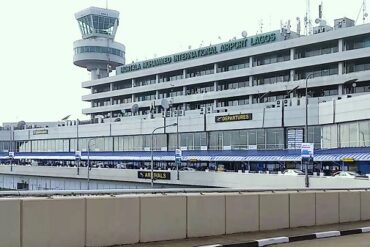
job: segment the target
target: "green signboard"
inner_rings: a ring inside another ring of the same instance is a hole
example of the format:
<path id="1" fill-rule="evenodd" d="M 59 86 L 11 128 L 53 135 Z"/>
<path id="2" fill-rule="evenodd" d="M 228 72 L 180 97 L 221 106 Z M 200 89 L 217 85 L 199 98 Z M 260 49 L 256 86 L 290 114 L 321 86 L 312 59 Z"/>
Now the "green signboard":
<path id="1" fill-rule="evenodd" d="M 191 50 L 186 52 L 179 53 L 171 55 L 145 61 L 122 66 L 117 68 L 117 74 L 127 73 L 140 70 L 159 66 L 174 63 L 185 61 L 207 56 L 213 55 L 236 50 L 254 46 L 266 44 L 274 42 L 280 37 L 279 32 L 273 32 L 260 35 L 253 36 L 249 38 L 243 38 L 238 40 L 234 40 L 224 43 L 216 45 L 206 47 L 195 50 Z"/>

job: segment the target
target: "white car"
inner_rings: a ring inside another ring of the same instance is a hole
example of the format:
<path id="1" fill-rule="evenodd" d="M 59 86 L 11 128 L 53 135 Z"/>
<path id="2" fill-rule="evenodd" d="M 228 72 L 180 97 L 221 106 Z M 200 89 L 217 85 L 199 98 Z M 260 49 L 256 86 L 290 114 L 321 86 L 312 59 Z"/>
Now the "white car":
<path id="1" fill-rule="evenodd" d="M 305 175 L 305 173 L 300 170 L 296 169 L 289 169 L 284 171 L 283 175 L 296 176 L 301 175 Z"/>
<path id="2" fill-rule="evenodd" d="M 340 171 L 342 172 L 338 172 L 333 175 L 334 177 L 343 178 L 355 178 L 361 175 L 357 174 L 359 173 L 354 172 L 344 171 Z"/>

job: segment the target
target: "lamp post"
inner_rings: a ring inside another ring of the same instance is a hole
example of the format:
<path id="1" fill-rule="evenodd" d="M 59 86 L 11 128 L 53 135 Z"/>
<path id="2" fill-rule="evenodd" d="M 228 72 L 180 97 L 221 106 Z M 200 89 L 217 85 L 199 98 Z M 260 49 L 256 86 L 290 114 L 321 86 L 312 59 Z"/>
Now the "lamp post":
<path id="1" fill-rule="evenodd" d="M 77 152 L 81 151 L 79 149 L 79 119 L 77 119 L 76 122 L 76 150 Z M 81 174 L 80 173 L 80 159 L 78 159 L 77 162 L 77 175 Z"/>
<path id="2" fill-rule="evenodd" d="M 306 144 L 308 141 L 308 85 L 308 80 L 314 76 L 314 73 L 308 73 L 310 74 L 306 75 L 305 86 L 305 123 L 304 138 Z M 308 163 L 310 162 L 306 162 L 305 165 L 305 187 L 308 188 L 309 186 L 308 168 Z"/>
<path id="3" fill-rule="evenodd" d="M 88 148 L 87 146 L 88 152 L 88 165 L 87 169 L 88 167 L 87 172 L 87 190 L 91 189 L 90 188 L 90 145 L 91 141 L 96 140 L 94 139 L 89 139 L 88 144 Z"/>
<path id="4" fill-rule="evenodd" d="M 154 175 L 153 158 L 153 142 L 154 132 L 157 130 L 161 129 L 165 129 L 167 127 L 177 126 L 177 123 L 173 123 L 173 124 L 161 126 L 162 127 L 158 127 L 153 130 L 151 134 L 151 187 L 154 187 Z"/>
<path id="5" fill-rule="evenodd" d="M 180 149 L 179 144 L 179 122 L 178 124 L 179 118 L 179 111 L 180 110 L 176 109 L 176 135 L 177 149 Z M 176 164 L 177 180 L 179 180 L 179 162 L 175 160 Z M 181 164 L 181 159 L 180 162 Z"/>

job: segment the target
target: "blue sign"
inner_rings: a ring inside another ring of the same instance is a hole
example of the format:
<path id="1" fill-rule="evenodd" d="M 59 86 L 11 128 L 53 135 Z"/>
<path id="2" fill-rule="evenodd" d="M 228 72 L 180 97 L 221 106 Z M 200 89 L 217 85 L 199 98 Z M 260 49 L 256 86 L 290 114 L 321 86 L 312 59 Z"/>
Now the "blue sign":
<path id="1" fill-rule="evenodd" d="M 302 143 L 301 148 L 301 157 L 304 158 L 309 158 L 314 156 L 314 144 L 312 143 Z"/>

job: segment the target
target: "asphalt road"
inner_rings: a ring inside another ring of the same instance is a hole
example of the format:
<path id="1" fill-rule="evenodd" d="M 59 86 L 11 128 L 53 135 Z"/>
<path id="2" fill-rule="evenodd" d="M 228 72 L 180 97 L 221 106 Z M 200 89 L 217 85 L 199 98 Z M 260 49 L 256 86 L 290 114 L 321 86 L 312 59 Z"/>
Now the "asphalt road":
<path id="1" fill-rule="evenodd" d="M 340 237 L 321 239 L 298 242 L 276 245 L 278 247 L 311 247 L 315 246 L 320 247 L 320 246 L 331 247 L 348 247 L 352 246 L 361 247 L 369 247 L 370 245 L 370 233 L 365 233 L 361 234 L 351 235 Z"/>
<path id="2" fill-rule="evenodd" d="M 292 229 L 286 229 L 271 231 L 245 233 L 208 237 L 178 240 L 154 242 L 129 245 L 124 245 L 124 247 L 132 246 L 133 247 L 192 247 L 201 245 L 222 244 L 241 243 L 266 238 L 286 236 L 294 236 L 326 231 L 355 229 L 362 227 L 370 227 L 370 221 L 365 221 L 363 222 L 359 222 L 329 225 L 323 226 L 303 227 Z M 363 234 L 346 236 L 329 239 L 325 239 L 305 241 L 281 245 L 274 245 L 278 247 L 287 246 L 289 247 L 294 246 L 306 246 L 345 247 L 355 246 L 358 247 L 370 247 L 370 233 L 365 233 Z"/>

